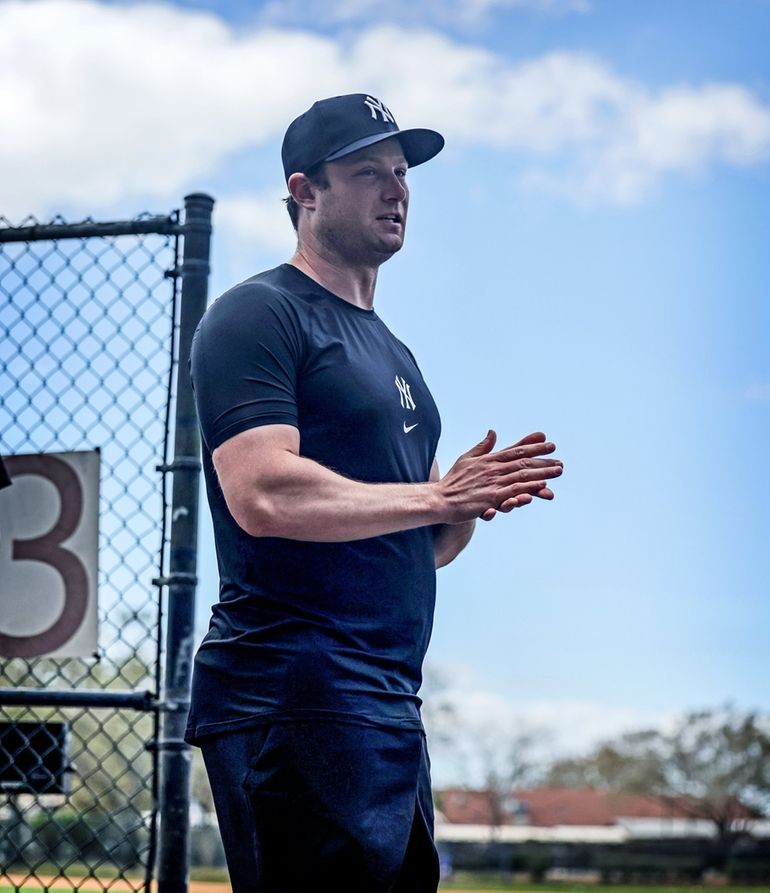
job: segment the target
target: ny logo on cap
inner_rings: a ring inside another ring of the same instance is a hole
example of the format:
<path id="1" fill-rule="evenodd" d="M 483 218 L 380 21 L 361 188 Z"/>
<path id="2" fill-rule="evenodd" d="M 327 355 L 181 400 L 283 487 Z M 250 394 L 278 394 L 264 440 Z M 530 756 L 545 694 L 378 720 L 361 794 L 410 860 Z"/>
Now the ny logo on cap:
<path id="1" fill-rule="evenodd" d="M 395 120 L 388 108 L 379 100 L 373 98 L 367 95 L 363 103 L 370 109 L 372 118 L 376 119 L 378 111 L 382 116 L 383 122 L 389 122 L 395 124 Z"/>

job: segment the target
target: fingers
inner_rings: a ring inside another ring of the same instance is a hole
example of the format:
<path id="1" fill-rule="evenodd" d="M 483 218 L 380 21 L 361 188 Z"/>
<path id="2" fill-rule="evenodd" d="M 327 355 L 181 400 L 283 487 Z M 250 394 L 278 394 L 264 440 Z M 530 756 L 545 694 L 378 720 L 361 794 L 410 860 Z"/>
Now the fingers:
<path id="1" fill-rule="evenodd" d="M 503 462 L 514 461 L 518 459 L 532 458 L 553 453 L 556 448 L 554 443 L 547 441 L 545 439 L 527 443 L 522 442 L 500 449 L 495 455 L 496 459 Z"/>
<path id="2" fill-rule="evenodd" d="M 496 509 L 488 509 L 481 515 L 481 519 L 487 521 L 492 520 L 497 513 L 510 513 L 513 509 L 523 507 L 532 503 L 535 497 L 546 500 L 551 500 L 555 497 L 553 491 L 546 487 L 543 487 L 535 493 L 523 493 L 516 496 L 505 499 Z"/>
<path id="3" fill-rule="evenodd" d="M 465 455 L 468 456 L 481 456 L 490 453 L 493 449 L 495 445 L 497 437 L 495 430 L 490 429 L 485 437 L 475 446 L 470 449 Z"/>
<path id="4" fill-rule="evenodd" d="M 527 482 L 517 482 L 505 487 L 501 487 L 498 492 L 499 504 L 509 499 L 513 499 L 520 496 L 531 495 L 538 496 L 542 490 L 549 490 L 546 481 L 539 479 L 538 480 Z"/>
<path id="5" fill-rule="evenodd" d="M 532 494 L 524 493 L 505 500 L 498 506 L 497 512 L 508 513 L 514 509 L 530 504 L 533 500 Z"/>
<path id="6" fill-rule="evenodd" d="M 450 516 L 449 523 L 456 523 L 455 518 L 466 520 L 468 516 L 463 514 L 463 504 L 474 513 L 469 515 L 490 522 L 498 512 L 508 512 L 531 503 L 535 499 L 550 500 L 555 497 L 547 482 L 558 477 L 563 473 L 562 461 L 548 455 L 557 447 L 541 432 L 532 432 L 512 445 L 493 453 L 497 437 L 494 430 L 490 430 L 482 440 L 459 458 L 446 476 L 440 481 L 450 507 L 454 504 L 457 508 Z"/>
<path id="7" fill-rule="evenodd" d="M 554 494 L 552 490 L 545 485 L 545 482 L 541 481 L 530 485 L 532 489 L 528 492 L 521 493 L 504 499 L 497 507 L 497 512 L 508 513 L 514 509 L 522 507 L 531 503 L 536 498 L 549 501 L 554 499 Z M 495 510 L 489 509 L 481 516 L 483 520 L 491 520 L 494 516 Z"/>
<path id="8" fill-rule="evenodd" d="M 520 486 L 528 491 L 532 491 L 533 485 L 541 487 L 545 485 L 545 481 L 560 477 L 563 472 L 563 466 L 559 464 L 547 464 L 534 467 L 520 467 L 512 466 L 510 470 L 499 475 L 497 479 L 497 485 L 502 491 Z"/>
<path id="9" fill-rule="evenodd" d="M 535 432 L 523 438 L 515 444 L 501 449 L 494 456 L 495 460 L 503 462 L 534 458 L 554 452 L 556 448 L 554 443 L 547 441 L 545 435 L 540 432 Z M 491 453 L 494 448 L 497 438 L 496 432 L 491 429 L 480 442 L 464 454 L 469 457 L 476 457 Z"/>
<path id="10" fill-rule="evenodd" d="M 541 432 L 533 432 L 520 439 L 514 446 L 526 445 L 545 442 L 546 440 L 546 435 Z"/>
<path id="11" fill-rule="evenodd" d="M 533 495 L 540 496 L 546 489 L 551 495 L 552 499 L 553 493 L 545 487 L 534 494 L 526 493 L 521 493 L 514 497 L 506 499 L 499 505 L 497 509 L 488 509 L 480 516 L 482 520 L 489 521 L 493 519 L 498 512 L 508 513 L 515 508 L 519 508 L 529 504 L 533 501 Z"/>

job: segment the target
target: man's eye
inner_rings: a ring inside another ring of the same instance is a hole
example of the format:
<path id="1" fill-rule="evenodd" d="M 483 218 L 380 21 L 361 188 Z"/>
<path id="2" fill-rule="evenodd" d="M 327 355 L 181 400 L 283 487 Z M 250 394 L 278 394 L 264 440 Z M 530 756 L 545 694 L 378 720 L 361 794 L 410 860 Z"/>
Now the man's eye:
<path id="1" fill-rule="evenodd" d="M 395 172 L 396 176 L 400 177 L 401 178 L 405 178 L 407 174 L 407 170 L 405 169 L 397 169 Z"/>

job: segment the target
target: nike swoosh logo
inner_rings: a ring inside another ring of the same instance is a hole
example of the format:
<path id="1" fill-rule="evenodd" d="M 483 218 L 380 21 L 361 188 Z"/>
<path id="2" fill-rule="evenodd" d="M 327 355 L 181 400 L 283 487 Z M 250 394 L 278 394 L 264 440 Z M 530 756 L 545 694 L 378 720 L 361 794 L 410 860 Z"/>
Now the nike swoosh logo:
<path id="1" fill-rule="evenodd" d="M 419 423 L 416 423 L 407 427 L 406 422 L 403 422 L 403 430 L 406 435 L 408 433 L 419 425 Z"/>

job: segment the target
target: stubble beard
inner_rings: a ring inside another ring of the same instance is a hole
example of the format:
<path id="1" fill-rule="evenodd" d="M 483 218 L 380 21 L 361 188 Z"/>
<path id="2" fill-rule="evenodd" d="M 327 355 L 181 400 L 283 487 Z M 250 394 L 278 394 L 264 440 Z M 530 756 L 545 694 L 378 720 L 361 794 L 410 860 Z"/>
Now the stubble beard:
<path id="1" fill-rule="evenodd" d="M 394 238 L 387 242 L 383 239 L 379 240 L 374 236 L 370 238 L 362 238 L 360 229 L 355 227 L 328 227 L 318 233 L 319 241 L 328 252 L 339 259 L 344 265 L 377 267 L 389 259 L 403 247 L 404 241 L 403 229 L 397 244 Z"/>

